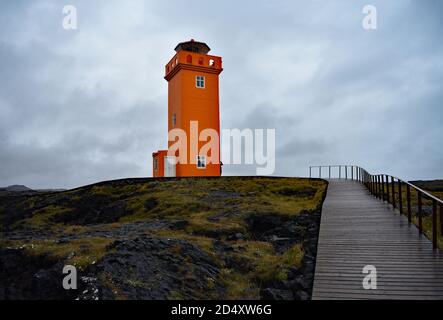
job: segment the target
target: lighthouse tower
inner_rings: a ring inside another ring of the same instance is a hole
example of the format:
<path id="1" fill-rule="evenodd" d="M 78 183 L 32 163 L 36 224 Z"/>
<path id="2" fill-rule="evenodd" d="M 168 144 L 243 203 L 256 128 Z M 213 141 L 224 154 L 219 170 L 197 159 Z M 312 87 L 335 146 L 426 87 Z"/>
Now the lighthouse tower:
<path id="1" fill-rule="evenodd" d="M 222 60 L 220 56 L 207 55 L 210 50 L 207 44 L 192 40 L 178 44 L 175 49 L 176 53 L 165 67 L 165 78 L 168 82 L 168 130 L 180 129 L 186 136 L 184 143 L 186 147 L 185 153 L 179 154 L 182 150 L 173 153 L 169 152 L 174 145 L 176 141 L 168 141 L 168 150 L 163 150 L 153 153 L 153 177 L 192 176 L 221 176 L 220 151 L 219 82 L 219 75 L 222 71 Z M 217 133 L 216 150 L 211 149 L 207 155 L 202 152 L 209 139 L 205 133 L 207 128 Z M 186 161 L 177 161 L 185 157 Z"/>

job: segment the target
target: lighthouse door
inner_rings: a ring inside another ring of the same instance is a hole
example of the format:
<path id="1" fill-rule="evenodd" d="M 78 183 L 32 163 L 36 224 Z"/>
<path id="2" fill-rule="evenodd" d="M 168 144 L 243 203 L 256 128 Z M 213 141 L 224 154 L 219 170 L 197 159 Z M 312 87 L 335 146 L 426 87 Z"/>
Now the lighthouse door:
<path id="1" fill-rule="evenodd" d="M 164 159 L 164 177 L 175 177 L 176 175 L 176 157 L 174 156 L 165 156 Z"/>

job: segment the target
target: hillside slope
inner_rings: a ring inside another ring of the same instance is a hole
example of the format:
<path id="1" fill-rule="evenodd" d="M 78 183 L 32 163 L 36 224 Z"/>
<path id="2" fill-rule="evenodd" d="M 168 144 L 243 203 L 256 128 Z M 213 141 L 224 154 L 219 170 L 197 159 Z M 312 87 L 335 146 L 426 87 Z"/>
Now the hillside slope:
<path id="1" fill-rule="evenodd" d="M 321 205 L 325 196 L 327 183 L 318 179 L 247 177 L 224 177 L 218 178 L 144 179 L 126 179 L 106 182 L 58 193 L 31 195 L 0 195 L 0 299 L 309 299 L 311 293 Z M 75 265 L 80 273 L 77 290 L 63 290 L 62 285 L 62 267 L 68 264 Z"/>

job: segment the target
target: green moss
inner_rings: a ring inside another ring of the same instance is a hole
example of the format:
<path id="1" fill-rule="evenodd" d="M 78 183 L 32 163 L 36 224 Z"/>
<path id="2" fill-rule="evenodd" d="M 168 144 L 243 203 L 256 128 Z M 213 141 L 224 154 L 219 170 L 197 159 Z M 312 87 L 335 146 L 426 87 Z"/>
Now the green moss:
<path id="1" fill-rule="evenodd" d="M 179 291 L 175 290 L 171 290 L 169 293 L 168 298 L 166 299 L 171 300 L 183 300 L 184 298 L 184 297 Z"/>
<path id="2" fill-rule="evenodd" d="M 227 268 L 221 270 L 220 279 L 226 288 L 226 294 L 225 299 L 231 300 L 246 299 L 260 299 L 260 288 L 253 282 L 247 277 L 240 273 L 236 272 L 232 269 L 225 269 Z"/>
<path id="3" fill-rule="evenodd" d="M 55 205 L 49 205 L 44 207 L 33 212 L 31 217 L 26 219 L 22 220 L 15 225 L 27 226 L 35 228 L 45 228 L 50 227 L 52 228 L 55 224 L 51 221 L 56 215 L 60 215 L 68 212 L 73 209 Z"/>
<path id="4" fill-rule="evenodd" d="M 100 259 L 107 253 L 106 248 L 113 240 L 109 238 L 90 238 L 77 239 L 66 243 L 59 243 L 54 240 L 22 241 L 6 241 L 1 245 L 16 248 L 23 247 L 29 255 L 39 256 L 42 255 L 48 255 L 51 257 L 63 260 L 67 264 L 71 264 L 77 266 L 81 270 Z"/>

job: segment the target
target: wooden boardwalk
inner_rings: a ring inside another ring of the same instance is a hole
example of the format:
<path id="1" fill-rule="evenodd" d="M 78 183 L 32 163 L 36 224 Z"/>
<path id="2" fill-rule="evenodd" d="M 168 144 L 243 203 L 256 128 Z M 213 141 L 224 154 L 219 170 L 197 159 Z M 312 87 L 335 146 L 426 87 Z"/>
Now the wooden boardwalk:
<path id="1" fill-rule="evenodd" d="M 409 225 L 406 217 L 393 210 L 391 206 L 373 197 L 362 184 L 356 181 L 332 179 L 329 185 L 326 199 L 323 205 L 312 299 L 443 299 L 443 254 L 433 250 L 431 242 L 424 236 L 419 236 L 417 228 L 413 225 Z M 362 283 L 365 276 L 362 272 L 365 265 L 375 265 L 377 272 L 377 289 L 365 290 Z"/>

